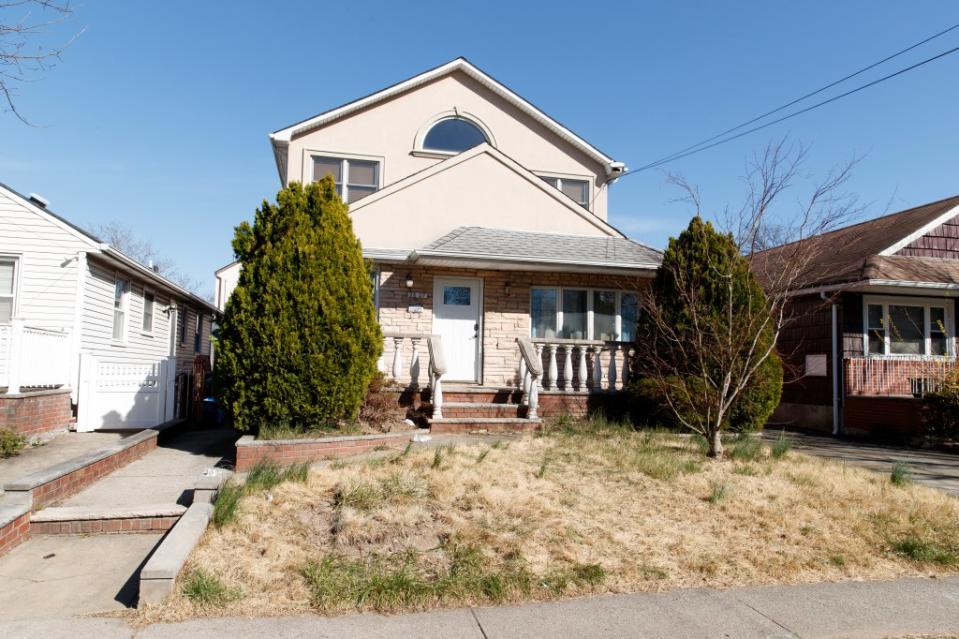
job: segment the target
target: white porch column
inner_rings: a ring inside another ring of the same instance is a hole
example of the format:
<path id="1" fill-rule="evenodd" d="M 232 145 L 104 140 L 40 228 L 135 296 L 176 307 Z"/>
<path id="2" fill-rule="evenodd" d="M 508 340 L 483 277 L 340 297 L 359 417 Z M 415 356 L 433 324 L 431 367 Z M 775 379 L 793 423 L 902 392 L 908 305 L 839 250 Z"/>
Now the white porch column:
<path id="1" fill-rule="evenodd" d="M 587 346 L 581 345 L 577 347 L 577 349 L 579 355 L 576 376 L 576 390 L 585 390 L 587 385 L 588 375 L 586 352 Z"/>
<path id="2" fill-rule="evenodd" d="M 610 347 L 610 358 L 608 374 L 608 388 L 611 392 L 616 390 L 617 376 L 617 359 L 618 345 L 612 344 Z"/>
<path id="3" fill-rule="evenodd" d="M 567 345 L 563 347 L 564 353 L 564 373 L 563 388 L 566 390 L 572 390 L 573 386 L 573 345 Z"/>
<path id="4" fill-rule="evenodd" d="M 550 389 L 555 389 L 557 386 L 558 370 L 556 354 L 557 350 L 557 344 L 549 344 L 548 347 L 549 360 L 548 371 L 548 379 L 544 382 L 544 387 Z"/>
<path id="5" fill-rule="evenodd" d="M 598 345 L 592 347 L 593 357 L 592 386 L 594 390 L 598 390 L 602 389 L 602 366 L 601 359 L 602 347 Z"/>
<path id="6" fill-rule="evenodd" d="M 417 337 L 411 337 L 412 348 L 410 370 L 410 388 L 419 388 L 420 361 L 419 354 L 419 343 L 421 338 Z"/>
<path id="7" fill-rule="evenodd" d="M 402 346 L 404 341 L 402 337 L 393 337 L 394 348 L 392 374 L 393 378 L 398 381 L 401 379 L 403 372 L 403 365 Z"/>

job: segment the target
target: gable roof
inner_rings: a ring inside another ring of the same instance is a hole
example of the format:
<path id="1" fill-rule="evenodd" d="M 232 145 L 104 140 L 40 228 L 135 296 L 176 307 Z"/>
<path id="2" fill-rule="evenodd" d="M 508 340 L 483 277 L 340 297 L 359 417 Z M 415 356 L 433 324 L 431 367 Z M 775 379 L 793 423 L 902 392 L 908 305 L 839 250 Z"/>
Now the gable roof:
<path id="1" fill-rule="evenodd" d="M 497 80 L 471 63 L 464 57 L 459 57 L 451 61 L 373 93 L 271 133 L 270 138 L 274 148 L 288 144 L 293 137 L 321 127 L 336 120 L 452 73 L 459 71 L 472 78 L 498 95 L 563 139 L 602 164 L 608 174 L 625 170 L 625 166 L 587 141 Z"/>
<path id="2" fill-rule="evenodd" d="M 874 279 L 904 279 L 922 274 L 929 276 L 937 272 L 945 274 L 941 266 L 931 267 L 926 262 L 930 259 L 894 255 L 903 247 L 955 216 L 959 215 L 959 196 L 952 197 L 852 225 L 796 242 L 785 244 L 757 254 L 753 260 L 760 274 L 765 269 L 769 272 L 775 271 L 783 261 L 788 261 L 788 254 L 795 251 L 811 251 L 814 255 L 805 266 L 799 280 L 800 285 L 805 288 Z M 894 274 L 898 277 L 875 277 L 875 273 Z M 907 281 L 935 281 L 931 280 L 909 280 Z"/>
<path id="3" fill-rule="evenodd" d="M 395 193 L 411 187 L 418 183 L 463 164 L 478 156 L 485 155 L 492 158 L 507 169 L 524 180 L 533 188 L 543 193 L 557 202 L 574 215 L 589 223 L 603 233 L 611 236 L 626 237 L 623 233 L 576 202 L 564 193 L 552 186 L 501 151 L 486 142 L 458 154 L 445 159 L 397 181 L 355 202 L 350 204 L 350 216 L 358 215 L 365 207 L 373 205 Z"/>
<path id="4" fill-rule="evenodd" d="M 108 244 L 90 232 L 74 224 L 64 217 L 36 204 L 33 200 L 1 182 L 0 190 L 23 207 L 69 233 L 89 246 L 91 254 L 98 254 L 129 270 L 133 271 L 155 284 L 203 306 L 213 313 L 219 312 L 215 306 L 202 298 L 172 281 Z"/>
<path id="5" fill-rule="evenodd" d="M 627 238 L 574 235 L 486 228 L 473 226 L 458 228 L 413 253 L 413 257 L 453 257 L 512 262 L 526 262 L 540 264 L 565 264 L 595 267 L 645 269 L 657 269 L 662 262 L 662 252 L 643 244 Z"/>

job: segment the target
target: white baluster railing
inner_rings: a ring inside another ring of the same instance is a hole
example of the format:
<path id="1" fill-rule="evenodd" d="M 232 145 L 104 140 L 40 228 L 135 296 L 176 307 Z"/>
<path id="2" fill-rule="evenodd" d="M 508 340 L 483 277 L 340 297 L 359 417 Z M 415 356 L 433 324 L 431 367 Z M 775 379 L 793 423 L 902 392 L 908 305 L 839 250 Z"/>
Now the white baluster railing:
<path id="1" fill-rule="evenodd" d="M 537 360 L 543 363 L 542 388 L 552 391 L 577 392 L 620 391 L 628 384 L 631 361 L 635 351 L 632 344 L 614 341 L 576 340 L 550 338 L 530 340 L 537 354 Z"/>
<path id="2" fill-rule="evenodd" d="M 533 345 L 528 338 L 517 338 L 520 352 L 520 358 L 524 363 L 525 374 L 521 382 L 522 387 L 529 390 L 524 392 L 523 402 L 527 407 L 527 418 L 532 420 L 538 418 L 538 403 L 540 379 L 543 373 L 542 358 L 542 348 Z"/>

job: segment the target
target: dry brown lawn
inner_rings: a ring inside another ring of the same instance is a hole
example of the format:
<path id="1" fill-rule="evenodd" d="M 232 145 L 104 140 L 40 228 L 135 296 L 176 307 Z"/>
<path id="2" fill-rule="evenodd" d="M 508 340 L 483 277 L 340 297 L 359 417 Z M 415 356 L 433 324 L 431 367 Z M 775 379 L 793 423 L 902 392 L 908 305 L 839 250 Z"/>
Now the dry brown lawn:
<path id="1" fill-rule="evenodd" d="M 657 591 L 678 588 L 797 583 L 952 573 L 959 569 L 959 501 L 924 486 L 893 486 L 888 476 L 791 452 L 778 459 L 754 438 L 730 445 L 732 456 L 722 461 L 706 460 L 696 439 L 668 434 L 640 432 L 595 423 L 592 429 L 580 425 L 493 446 L 483 443 L 442 448 L 419 448 L 372 459 L 357 459 L 312 470 L 306 483 L 289 482 L 242 498 L 235 522 L 209 529 L 184 570 L 182 590 L 163 605 L 137 612 L 142 623 L 203 615 L 273 615 L 313 610 L 329 613 L 368 609 L 391 611 L 556 598 L 591 593 Z M 192 583 L 199 575 L 213 584 L 214 596 Z"/>

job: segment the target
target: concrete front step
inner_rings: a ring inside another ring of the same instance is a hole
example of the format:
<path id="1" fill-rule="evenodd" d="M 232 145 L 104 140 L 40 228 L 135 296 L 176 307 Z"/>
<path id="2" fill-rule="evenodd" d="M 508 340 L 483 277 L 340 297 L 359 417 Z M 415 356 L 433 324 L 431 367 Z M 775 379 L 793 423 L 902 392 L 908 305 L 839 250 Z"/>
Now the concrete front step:
<path id="1" fill-rule="evenodd" d="M 430 420 L 430 433 L 462 433 L 523 432 L 529 432 L 541 427 L 541 419 L 532 420 L 523 418 L 449 418 Z"/>
<path id="2" fill-rule="evenodd" d="M 162 532 L 170 529 L 187 509 L 179 504 L 153 504 L 134 507 L 49 507 L 32 514 L 30 520 L 31 534 L 125 533 L 138 532 Z"/>
<path id="3" fill-rule="evenodd" d="M 442 409 L 444 418 L 525 418 L 527 408 L 519 404 L 487 402 L 448 402 L 444 401 Z"/>

